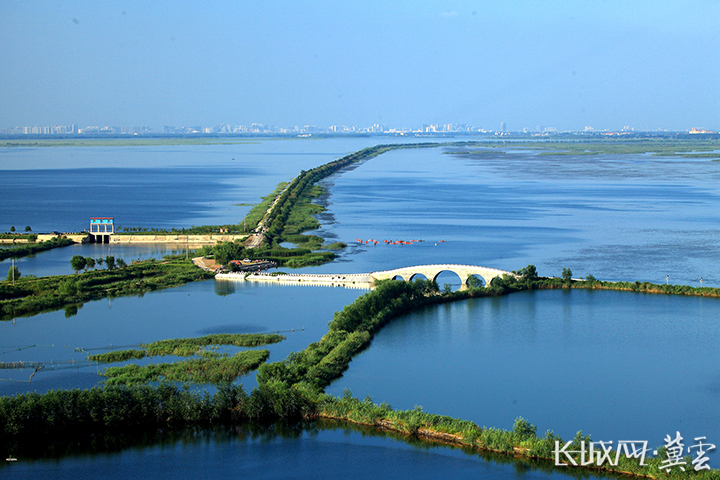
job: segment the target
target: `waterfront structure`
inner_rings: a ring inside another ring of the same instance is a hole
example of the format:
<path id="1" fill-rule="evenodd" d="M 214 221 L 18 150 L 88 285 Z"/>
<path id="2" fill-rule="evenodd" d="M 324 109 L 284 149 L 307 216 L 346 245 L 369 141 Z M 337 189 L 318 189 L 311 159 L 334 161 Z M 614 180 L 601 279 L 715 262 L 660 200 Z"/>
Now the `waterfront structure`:
<path id="1" fill-rule="evenodd" d="M 110 243 L 110 236 L 114 234 L 114 217 L 94 217 L 90 219 L 90 243 Z"/>

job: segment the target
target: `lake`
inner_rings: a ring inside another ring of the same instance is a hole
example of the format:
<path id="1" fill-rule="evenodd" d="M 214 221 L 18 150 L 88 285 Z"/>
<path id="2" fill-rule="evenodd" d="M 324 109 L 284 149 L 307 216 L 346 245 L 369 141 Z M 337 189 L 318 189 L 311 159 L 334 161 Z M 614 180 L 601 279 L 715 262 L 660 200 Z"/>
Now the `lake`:
<path id="1" fill-rule="evenodd" d="M 320 236 L 349 244 L 335 263 L 300 271 L 324 273 L 359 273 L 428 263 L 466 263 L 511 270 L 535 263 L 541 275 L 560 275 L 562 268 L 571 268 L 575 277 L 591 274 L 600 279 L 680 283 L 715 287 L 720 283 L 715 223 L 720 175 L 718 162 L 640 155 L 553 156 L 508 146 L 504 151 L 464 153 L 455 148 L 394 150 L 326 179 Z M 712 438 L 720 429 L 717 407 L 720 391 L 717 300 L 614 292 L 542 291 L 444 305 L 412 313 L 389 324 L 328 390 L 336 394 L 349 387 L 354 395 L 404 408 L 422 405 L 425 411 L 468 418 L 481 425 L 509 428 L 517 415 L 567 438 L 580 428 L 597 440 L 620 440 L 633 435 L 659 446 L 664 435 L 680 429 L 686 438 L 699 433 Z M 115 216 L 117 224 L 168 227 L 239 222 L 250 207 L 235 205 L 254 202 L 300 172 L 366 146 L 389 142 L 387 138 L 276 140 L 217 146 L 4 149 L 0 154 L 3 198 L 25 197 L 2 205 L 1 223 L 36 231 L 82 229 L 90 216 Z M 69 319 L 60 311 L 0 324 L 4 360 L 82 360 L 75 347 L 93 348 L 226 331 L 289 331 L 287 340 L 270 348 L 273 362 L 321 337 L 335 312 L 364 292 L 337 288 L 223 284 L 208 281 L 143 296 L 88 303 Z M 315 468 L 308 460 L 318 450 L 372 465 L 374 450 L 390 456 L 395 448 L 364 443 L 366 437 L 319 442 L 304 434 L 292 440 L 274 439 L 265 449 L 222 440 L 129 450 L 124 453 L 28 464 L 5 472 L 31 476 L 50 471 L 59 475 L 145 465 L 182 464 L 192 469 L 199 459 L 253 449 L 289 468 Z M 0 383 L 0 393 L 95 384 L 99 379 L 96 365 L 37 374 L 30 385 L 19 376 Z M 69 258 L 78 251 L 100 256 L 90 245 L 45 252 L 18 265 L 23 274 L 70 273 Z M 491 463 L 473 461 L 469 468 L 490 476 L 525 475 Z M 239 458 L 237 470 L 271 478 L 276 470 L 260 468 L 249 453 Z M 163 248 L 114 253 L 125 258 L 160 256 Z M 92 182 L 108 187 L 108 196 L 89 194 Z M 458 286 L 460 279 L 446 272 L 437 282 Z M 433 453 L 421 452 L 422 462 L 443 465 Z M 421 240 L 411 245 L 386 245 L 383 240 Z M 48 184 L 56 184 L 55 191 L 26 195 Z M 68 200 L 66 207 L 53 209 L 54 197 Z M 377 239 L 378 245 L 359 244 L 356 239 Z M 135 193 L 127 203 L 121 194 L 125 188 Z M 37 345 L 17 352 L 11 347 Z"/>

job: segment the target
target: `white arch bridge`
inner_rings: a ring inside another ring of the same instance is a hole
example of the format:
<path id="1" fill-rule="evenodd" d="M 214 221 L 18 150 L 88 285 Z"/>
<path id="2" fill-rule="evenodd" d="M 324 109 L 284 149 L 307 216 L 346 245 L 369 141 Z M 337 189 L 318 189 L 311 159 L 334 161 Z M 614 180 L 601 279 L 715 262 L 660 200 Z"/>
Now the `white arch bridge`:
<path id="1" fill-rule="evenodd" d="M 460 279 L 462 288 L 467 287 L 467 279 L 474 274 L 480 277 L 484 280 L 486 286 L 490 284 L 491 280 L 496 277 L 501 277 L 505 274 L 514 275 L 512 272 L 486 267 L 470 265 L 446 264 L 434 264 L 432 265 L 423 265 L 406 267 L 385 271 L 373 272 L 369 274 L 373 283 L 378 280 L 393 279 L 400 277 L 406 281 L 414 281 L 418 275 L 423 275 L 427 280 L 435 281 L 440 273 L 448 271 L 456 274 Z"/>
<path id="2" fill-rule="evenodd" d="M 483 279 L 486 286 L 490 284 L 491 280 L 496 277 L 501 277 L 505 274 L 514 275 L 512 272 L 480 266 L 451 264 L 434 264 L 413 266 L 361 274 L 298 274 L 258 273 L 247 274 L 243 272 L 217 274 L 215 278 L 219 280 L 240 280 L 301 285 L 314 285 L 341 286 L 353 288 L 372 288 L 376 281 L 401 278 L 406 281 L 414 281 L 420 274 L 429 280 L 435 281 L 441 272 L 453 272 L 459 277 L 461 284 L 461 289 L 467 288 L 467 281 L 470 276 L 477 275 Z"/>

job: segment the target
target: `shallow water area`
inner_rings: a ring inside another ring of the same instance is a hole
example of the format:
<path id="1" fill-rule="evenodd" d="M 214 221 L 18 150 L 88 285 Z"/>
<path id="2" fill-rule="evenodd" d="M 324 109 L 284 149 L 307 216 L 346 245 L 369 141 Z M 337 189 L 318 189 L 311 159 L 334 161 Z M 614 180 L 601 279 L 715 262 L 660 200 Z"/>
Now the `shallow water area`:
<path id="1" fill-rule="evenodd" d="M 76 244 L 65 247 L 57 248 L 43 252 L 39 254 L 15 259 L 14 263 L 23 276 L 33 275 L 37 277 L 57 275 L 67 275 L 75 273 L 71 266 L 71 258 L 76 255 L 98 259 L 104 259 L 108 256 L 113 256 L 115 260 L 122 259 L 128 264 L 134 261 L 152 259 L 160 260 L 167 255 L 186 255 L 186 249 L 180 244 L 134 244 L 130 245 L 98 244 Z M 10 268 L 13 260 L 7 259 L 0 263 L 0 273 Z M 96 269 L 102 269 L 106 267 L 96 262 Z"/>
<path id="2" fill-rule="evenodd" d="M 90 387 L 101 381 L 104 366 L 87 362 L 86 355 L 118 349 L 139 348 L 140 344 L 164 339 L 194 337 L 218 333 L 280 333 L 288 338 L 282 342 L 257 348 L 271 350 L 269 361 L 281 361 L 292 351 L 299 351 L 325 334 L 332 314 L 364 292 L 360 290 L 302 286 L 271 286 L 249 282 L 230 283 L 208 280 L 162 291 L 147 293 L 140 297 L 124 297 L 94 301 L 85 304 L 70 317 L 62 310 L 0 323 L 0 361 L 42 362 L 45 366 L 27 383 L 34 369 L 0 370 L 0 396 L 29 391 L 45 391 L 52 388 Z M 153 357 L 137 363 L 157 363 L 169 360 L 162 357 Z M 254 374 L 243 379 L 249 391 L 254 385 Z"/>

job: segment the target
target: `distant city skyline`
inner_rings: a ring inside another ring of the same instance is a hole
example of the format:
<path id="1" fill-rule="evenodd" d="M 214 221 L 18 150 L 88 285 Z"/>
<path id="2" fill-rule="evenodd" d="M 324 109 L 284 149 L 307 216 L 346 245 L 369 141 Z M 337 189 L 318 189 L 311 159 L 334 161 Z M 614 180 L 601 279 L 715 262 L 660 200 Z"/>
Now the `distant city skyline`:
<path id="1" fill-rule="evenodd" d="M 220 133 L 224 134 L 239 133 L 353 133 L 395 133 L 410 132 L 431 133 L 454 132 L 481 133 L 490 133 L 496 130 L 463 124 L 424 124 L 414 128 L 389 126 L 385 124 L 375 124 L 368 126 L 332 125 L 328 126 L 308 125 L 298 125 L 287 127 L 254 123 L 246 125 L 222 123 L 211 126 L 193 125 L 189 126 L 164 125 L 160 128 L 145 125 L 127 126 L 107 125 L 82 127 L 75 124 L 51 126 L 47 125 L 19 126 L 8 128 L 0 128 L 0 134 L 11 135 L 44 135 L 108 133 L 123 134 L 145 134 L 152 133 L 175 134 L 185 134 L 198 133 L 205 134 Z M 537 127 L 537 131 L 552 132 L 558 132 L 554 127 Z M 501 122 L 501 132 L 506 132 L 505 122 Z M 536 131 L 525 126 L 524 131 Z"/>
<path id="2" fill-rule="evenodd" d="M 164 125 L 160 128 L 143 125 L 129 126 L 89 126 L 81 127 L 75 124 L 47 126 L 17 126 L 10 128 L 0 128 L 0 135 L 100 135 L 105 134 L 122 135 L 225 134 L 285 134 L 289 135 L 334 134 L 423 134 L 443 133 L 492 134 L 501 135 L 521 133 L 550 135 L 568 133 L 613 133 L 618 134 L 663 132 L 701 134 L 715 134 L 713 130 L 695 127 L 678 130 L 659 129 L 652 131 L 640 131 L 631 126 L 624 125 L 620 128 L 599 130 L 591 126 L 586 126 L 580 129 L 563 131 L 551 126 L 524 127 L 516 130 L 508 129 L 506 122 L 501 122 L 499 129 L 484 128 L 465 124 L 424 124 L 416 128 L 398 127 L 376 124 L 369 126 L 332 125 L 327 127 L 312 125 L 286 127 L 253 123 L 246 125 L 226 123 L 209 126 L 180 126 Z"/>
<path id="3" fill-rule="evenodd" d="M 720 2 L 709 0 L 687 2 L 638 0 L 629 2 L 559 0 L 547 3 L 522 0 L 515 2 L 457 0 L 433 2 L 284 2 L 275 0 L 202 5 L 189 2 L 99 2 L 72 0 L 65 2 L 4 2 L 0 7 L 0 64 L 4 65 L 0 81 L 0 128 L 11 129 L 16 126 L 105 125 L 182 125 L 210 127 L 225 122 L 282 126 L 276 128 L 385 125 L 412 131 L 427 125 L 463 124 L 497 132 L 505 121 L 508 131 L 537 130 L 537 126 L 552 126 L 559 131 L 618 130 L 630 124 L 637 131 L 720 129 L 720 62 L 714 61 L 720 48 Z"/>

